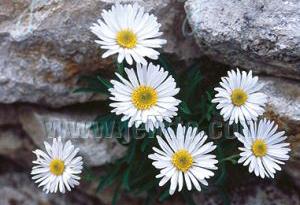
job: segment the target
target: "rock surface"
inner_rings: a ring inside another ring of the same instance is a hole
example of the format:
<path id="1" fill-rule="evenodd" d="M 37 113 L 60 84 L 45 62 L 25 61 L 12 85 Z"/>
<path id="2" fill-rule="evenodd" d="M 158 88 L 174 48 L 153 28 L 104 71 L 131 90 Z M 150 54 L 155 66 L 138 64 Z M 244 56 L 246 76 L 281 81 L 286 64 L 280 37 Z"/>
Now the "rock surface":
<path id="1" fill-rule="evenodd" d="M 258 72 L 287 77 L 300 80 L 300 1 L 296 0 L 271 0 L 267 1 L 261 0 L 256 1 L 248 0 L 188 0 L 185 5 L 186 12 L 195 37 L 202 52 L 217 61 L 225 63 L 231 66 L 238 66 L 247 69 L 251 69 Z"/>
<path id="2" fill-rule="evenodd" d="M 103 203 L 95 198 L 87 195 L 77 190 L 65 195 L 59 195 L 49 194 L 45 194 L 39 190 L 29 178 L 28 174 L 22 174 L 15 172 L 7 174 L 0 176 L 0 205 L 20 205 L 18 204 L 26 205 L 64 205 L 68 204 L 79 205 L 83 204 L 88 205 L 96 205 L 94 204 L 102 205 Z"/>
<path id="3" fill-rule="evenodd" d="M 20 204 L 25 205 L 63 205 L 70 204 L 79 205 L 83 204 L 88 205 L 107 205 L 111 204 L 111 198 L 113 194 L 110 192 L 99 193 L 99 197 L 93 196 L 94 192 L 90 193 L 86 193 L 86 189 L 91 189 L 82 181 L 84 189 L 76 188 L 70 193 L 64 195 L 58 194 L 44 194 L 30 179 L 28 175 L 13 171 L 6 174 L 0 174 L 0 205 L 16 205 Z M 230 191 L 230 200 L 232 205 L 277 205 L 292 204 L 296 205 L 300 204 L 300 199 L 295 189 L 291 189 L 287 190 L 278 188 L 276 185 L 268 183 L 256 183 L 256 186 L 252 186 L 246 185 Z M 224 204 L 221 198 L 213 192 L 208 192 L 204 193 L 198 193 L 193 196 L 197 204 L 210 205 L 222 205 Z M 143 204 L 144 200 L 135 198 L 122 196 L 118 203 L 126 205 L 132 205 Z M 184 203 L 174 196 L 171 200 L 165 203 L 155 203 L 153 204 L 176 205 L 183 205 Z"/>
<path id="4" fill-rule="evenodd" d="M 20 123 L 24 131 L 31 137 L 35 144 L 41 147 L 44 147 L 43 142 L 46 140 L 52 142 L 51 138 L 60 136 L 65 140 L 71 140 L 73 144 L 80 148 L 80 153 L 83 157 L 84 161 L 87 166 L 99 166 L 121 157 L 125 152 L 127 150 L 113 139 L 104 138 L 96 135 L 91 131 L 90 127 L 98 112 L 92 115 L 87 113 L 77 112 L 73 110 L 56 112 L 58 111 L 49 111 L 42 109 L 35 109 L 26 107 L 20 109 L 19 114 Z"/>
<path id="5" fill-rule="evenodd" d="M 243 185 L 238 188 L 229 191 L 230 199 L 230 204 L 233 205 L 275 205 L 296 204 L 300 204 L 300 198 L 296 190 L 285 190 L 279 188 L 273 184 L 264 183 L 260 182 L 255 184 L 249 184 Z M 220 196 L 213 194 L 199 194 L 195 196 L 196 201 L 201 201 L 203 205 L 222 205 L 225 203 Z"/>
<path id="6" fill-rule="evenodd" d="M 29 178 L 31 163 L 34 156 L 31 152 L 45 140 L 51 141 L 51 137 L 61 136 L 65 138 L 72 138 L 72 142 L 80 148 L 86 165 L 100 172 L 104 169 L 99 166 L 123 156 L 125 149 L 113 140 L 96 138 L 88 127 L 97 114 L 103 113 L 104 109 L 101 104 L 97 104 L 97 109 L 91 108 L 89 104 L 85 104 L 78 109 L 74 109 L 73 104 L 83 103 L 104 99 L 102 95 L 73 94 L 71 90 L 76 87 L 78 77 L 82 74 L 89 74 L 97 72 L 109 75 L 112 71 L 112 59 L 100 59 L 101 51 L 94 41 L 96 37 L 87 29 L 99 16 L 102 9 L 110 7 L 114 0 L 88 0 L 84 1 L 60 0 L 21 0 L 17 1 L 3 0 L 0 7 L 0 161 L 6 166 L 0 166 L 0 204 L 7 205 L 23 204 L 28 205 L 49 205 L 81 204 L 94 205 L 111 204 L 114 186 L 95 196 L 97 181 L 90 182 L 83 179 L 80 187 L 66 195 L 44 195 Z M 200 47 L 194 46 L 194 40 L 183 37 L 181 27 L 185 15 L 182 0 L 136 0 L 148 10 L 157 15 L 168 43 L 162 51 L 179 60 L 186 60 L 206 54 L 223 63 L 277 76 L 300 79 L 299 44 L 299 21 L 300 3 L 296 0 L 263 1 L 237 0 L 187 0 L 186 7 L 188 18 Z M 264 90 L 269 96 L 268 110 L 266 114 L 279 123 L 281 129 L 286 129 L 292 146 L 291 161 L 283 168 L 300 188 L 300 82 L 276 77 L 262 77 L 261 80 L 264 85 Z M 300 204 L 299 196 L 290 182 L 288 192 L 282 190 L 272 183 L 254 183 L 230 192 L 233 205 L 265 205 Z M 218 195 L 196 194 L 197 203 L 215 205 L 222 204 Z M 201 65 L 201 71 L 207 75 L 203 80 L 212 82 L 222 71 L 212 63 L 206 71 Z M 120 204 L 144 204 L 143 197 L 121 195 Z M 176 197 L 164 204 L 182 205 L 181 200 Z M 201 61 L 199 65 L 208 63 Z"/>
<path id="7" fill-rule="evenodd" d="M 269 98 L 269 100 L 266 113 L 266 117 L 276 121 L 279 126 L 279 129 L 287 131 L 288 140 L 291 144 L 292 151 L 291 153 L 291 157 L 284 169 L 292 178 L 294 183 L 300 187 L 300 122 L 300 82 L 296 81 L 279 78 L 269 77 L 261 77 L 260 80 L 264 85 L 263 92 L 267 94 Z"/>
<path id="8" fill-rule="evenodd" d="M 260 77 L 260 81 L 262 82 L 264 86 L 262 91 L 268 95 L 269 99 L 269 105 L 275 113 L 279 115 L 283 118 L 287 118 L 291 121 L 298 121 L 300 124 L 300 82 L 296 81 L 279 78 L 269 77 Z"/>
<path id="9" fill-rule="evenodd" d="M 30 167 L 31 165 L 32 160 L 33 156 L 32 151 L 33 150 L 35 146 L 34 145 L 28 136 L 18 127 L 14 126 L 15 127 L 4 128 L 0 128 L 0 156 L 3 156 L 8 159 L 12 161 L 22 167 Z"/>
<path id="10" fill-rule="evenodd" d="M 13 1 L 5 0 L 1 2 L 0 15 L 0 103 L 26 102 L 42 104 L 53 107 L 59 107 L 71 104 L 103 99 L 104 96 L 72 93 L 77 81 L 78 75 L 97 72 L 112 72 L 113 69 L 112 58 L 104 59 L 100 58 L 102 52 L 97 44 L 93 43 L 96 38 L 89 30 L 90 25 L 97 20 L 100 16 L 102 9 L 111 7 L 109 6 L 116 1 L 111 0 L 107 1 L 93 0 L 80 1 L 62 0 L 37 0 L 31 1 L 27 0 Z M 195 56 L 197 47 L 194 44 L 192 39 L 185 39 L 181 33 L 181 25 L 185 15 L 182 2 L 173 2 L 173 0 L 149 0 L 145 1 L 138 1 L 149 10 L 155 13 L 160 21 L 165 37 L 168 41 L 168 45 L 164 48 L 164 52 L 175 55 L 179 59 L 186 59 Z"/>
<path id="11" fill-rule="evenodd" d="M 9 125 L 19 124 L 18 123 L 18 115 L 16 107 L 11 105 L 0 104 L 0 126 Z"/>

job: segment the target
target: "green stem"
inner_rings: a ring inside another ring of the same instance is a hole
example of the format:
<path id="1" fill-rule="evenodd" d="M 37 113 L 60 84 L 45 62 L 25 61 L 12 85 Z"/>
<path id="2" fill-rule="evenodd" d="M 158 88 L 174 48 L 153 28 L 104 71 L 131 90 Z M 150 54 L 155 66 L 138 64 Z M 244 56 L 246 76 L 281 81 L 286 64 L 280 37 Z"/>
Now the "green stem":
<path id="1" fill-rule="evenodd" d="M 241 156 L 238 154 L 234 154 L 236 155 L 232 155 L 228 157 L 221 159 L 220 162 L 231 161 L 232 162 L 237 158 Z"/>

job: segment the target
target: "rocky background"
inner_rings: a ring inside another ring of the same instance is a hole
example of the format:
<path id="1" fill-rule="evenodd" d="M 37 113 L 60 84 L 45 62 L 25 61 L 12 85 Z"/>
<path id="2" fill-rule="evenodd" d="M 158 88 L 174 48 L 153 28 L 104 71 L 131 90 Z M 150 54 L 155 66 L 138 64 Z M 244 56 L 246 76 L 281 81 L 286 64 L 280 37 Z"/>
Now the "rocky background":
<path id="1" fill-rule="evenodd" d="M 113 59 L 101 59 L 101 50 L 94 42 L 95 36 L 87 29 L 99 16 L 102 9 L 109 8 L 113 0 L 0 0 L 0 179 L 0 205 L 61 205 L 70 204 L 103 205 L 110 204 L 113 190 L 107 190 L 103 193 L 95 193 L 97 184 L 86 179 L 82 180 L 82 185 L 73 192 L 65 195 L 46 195 L 36 188 L 30 178 L 31 162 L 33 158 L 32 150 L 40 146 L 45 137 L 49 135 L 47 122 L 58 122 L 76 126 L 85 131 L 74 134 L 82 137 L 73 140 L 80 148 L 85 161 L 90 168 L 101 172 L 101 166 L 118 158 L 124 153 L 125 149 L 112 140 L 94 139 L 86 129 L 86 122 L 94 119 L 97 114 L 105 112 L 101 107 L 104 95 L 75 94 L 71 91 L 78 86 L 78 77 L 83 74 L 101 73 L 108 76 L 113 72 Z M 300 204 L 299 188 L 300 184 L 300 0 L 186 0 L 145 0 L 138 2 L 157 15 L 168 43 L 162 51 L 177 69 L 185 68 L 196 62 L 201 65 L 207 87 L 218 80 L 226 71 L 237 66 L 243 69 L 252 69 L 265 85 L 264 90 L 270 97 L 266 115 L 279 123 L 281 128 L 287 131 L 292 147 L 292 157 L 276 181 L 256 181 L 258 179 L 240 180 L 241 185 L 233 187 L 229 192 L 234 205 Z M 200 204 L 211 205 L 222 204 L 221 197 L 213 193 L 203 195 L 199 194 L 194 197 Z M 143 197 L 122 196 L 120 204 L 143 204 Z M 57 129 L 49 134 L 65 136 L 69 134 L 66 129 Z M 175 198 L 172 204 L 183 204 L 179 199 Z"/>

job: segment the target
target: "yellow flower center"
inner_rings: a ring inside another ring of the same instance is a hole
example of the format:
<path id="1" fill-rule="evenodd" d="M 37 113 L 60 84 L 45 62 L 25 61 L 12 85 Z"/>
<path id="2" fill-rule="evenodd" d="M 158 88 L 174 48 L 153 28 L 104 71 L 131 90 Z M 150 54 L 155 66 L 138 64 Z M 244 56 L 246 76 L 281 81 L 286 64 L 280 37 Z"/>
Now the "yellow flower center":
<path id="1" fill-rule="evenodd" d="M 62 175 L 65 169 L 65 165 L 63 161 L 58 159 L 55 159 L 51 161 L 50 166 L 50 172 L 55 175 L 58 176 Z"/>
<path id="2" fill-rule="evenodd" d="M 131 96 L 134 106 L 139 110 L 145 110 L 150 108 L 156 104 L 158 99 L 157 92 L 154 88 L 147 86 L 140 86 L 134 90 Z"/>
<path id="3" fill-rule="evenodd" d="M 188 150 L 182 149 L 173 154 L 172 158 L 172 162 L 175 167 L 179 170 L 183 172 L 185 172 L 189 170 L 193 163 L 193 159 L 192 155 L 187 151 Z"/>
<path id="4" fill-rule="evenodd" d="M 252 145 L 252 150 L 253 154 L 257 157 L 262 157 L 266 155 L 267 153 L 267 146 L 264 140 L 258 139 L 257 140 L 256 139 Z"/>
<path id="5" fill-rule="evenodd" d="M 132 49 L 132 48 L 136 47 L 137 43 L 137 35 L 132 31 L 128 29 L 123 29 L 125 30 L 122 30 L 117 33 L 116 40 L 118 44 L 120 47 Z"/>
<path id="6" fill-rule="evenodd" d="M 237 88 L 233 90 L 231 96 L 232 103 L 236 106 L 240 106 L 245 104 L 248 98 L 248 96 L 246 92 L 243 89 Z"/>

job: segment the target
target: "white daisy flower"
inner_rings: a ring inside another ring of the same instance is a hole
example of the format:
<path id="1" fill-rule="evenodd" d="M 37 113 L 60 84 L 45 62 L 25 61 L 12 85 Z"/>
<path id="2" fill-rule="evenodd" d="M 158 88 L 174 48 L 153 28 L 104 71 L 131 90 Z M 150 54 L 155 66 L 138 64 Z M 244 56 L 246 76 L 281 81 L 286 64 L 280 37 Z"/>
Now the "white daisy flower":
<path id="1" fill-rule="evenodd" d="M 137 128 L 144 122 L 147 131 L 152 130 L 163 126 L 163 121 L 171 122 L 171 118 L 177 115 L 178 108 L 177 107 L 180 101 L 173 97 L 178 93 L 180 89 L 176 87 L 176 83 L 173 77 L 159 65 L 156 66 L 151 63 L 148 65 L 143 65 L 137 64 L 137 73 L 132 69 L 124 68 L 129 80 L 116 73 L 121 82 L 115 80 L 111 80 L 113 87 L 108 90 L 112 96 L 110 99 L 116 101 L 109 105 L 115 109 L 111 110 L 118 115 L 124 115 L 121 120 L 124 121 L 129 120 L 128 126 L 131 127 L 134 123 Z"/>
<path id="2" fill-rule="evenodd" d="M 264 107 L 267 101 L 267 96 L 260 92 L 262 85 L 257 83 L 259 77 L 252 77 L 252 70 L 248 74 L 244 71 L 240 72 L 238 68 L 236 72 L 232 70 L 228 72 L 228 77 L 223 77 L 220 83 L 221 87 L 214 88 L 218 92 L 212 102 L 218 104 L 216 108 L 221 110 L 220 114 L 222 115 L 225 121 L 229 120 L 229 124 L 241 122 L 242 124 L 246 121 L 256 120 L 258 116 L 262 115 L 264 112 Z"/>
<path id="3" fill-rule="evenodd" d="M 90 27 L 91 31 L 101 40 L 94 41 L 99 44 L 100 44 L 102 48 L 107 50 L 102 56 L 103 59 L 111 55 L 118 53 L 118 62 L 121 63 L 125 57 L 127 63 L 131 65 L 133 63 L 133 59 L 138 63 L 146 64 L 147 63 L 144 57 L 147 57 L 154 60 L 158 59 L 159 53 L 155 48 L 161 48 L 167 41 L 159 38 L 157 38 L 163 34 L 159 30 L 162 25 L 157 22 L 157 18 L 152 14 L 144 12 L 144 8 L 137 5 L 139 4 L 130 5 L 132 4 L 125 5 L 115 4 L 109 11 L 103 10 L 102 14 L 102 19 L 100 19 Z"/>
<path id="4" fill-rule="evenodd" d="M 289 159 L 288 153 L 290 152 L 289 143 L 284 143 L 284 140 L 288 137 L 284 136 L 285 132 L 283 131 L 276 133 L 278 127 L 276 124 L 274 127 L 274 122 L 264 119 L 259 121 L 259 123 L 254 123 L 251 121 L 249 127 L 245 125 L 243 129 L 243 135 L 235 132 L 235 135 L 241 143 L 245 146 L 238 149 L 242 151 L 240 154 L 241 157 L 238 161 L 238 163 L 243 163 L 244 167 L 249 165 L 249 171 L 251 174 L 254 170 L 255 176 L 260 176 L 261 178 L 268 177 L 274 178 L 275 170 L 280 171 L 281 169 L 280 165 L 284 164 L 283 160 L 284 161 Z"/>
<path id="5" fill-rule="evenodd" d="M 58 139 L 54 138 L 52 145 L 51 145 L 44 141 L 46 152 L 39 149 L 32 152 L 36 154 L 37 158 L 33 163 L 36 166 L 33 166 L 31 174 L 33 175 L 32 179 L 35 180 L 35 183 L 39 183 L 38 187 L 43 187 L 43 191 L 47 193 L 55 193 L 59 190 L 61 193 L 65 193 L 66 189 L 71 192 L 71 188 L 73 188 L 79 184 L 80 177 L 76 175 L 81 173 L 83 164 L 81 156 L 75 157 L 79 151 L 79 148 L 75 148 L 69 140 L 64 145 L 61 141 L 60 136 Z"/>
<path id="6" fill-rule="evenodd" d="M 148 156 L 150 159 L 154 160 L 153 165 L 155 168 L 160 169 L 160 173 L 155 177 L 162 178 L 158 186 L 164 186 L 169 180 L 171 183 L 169 193 L 173 195 L 177 188 L 179 192 L 182 190 L 184 181 L 188 190 L 191 190 L 193 185 L 198 191 L 201 191 L 200 183 L 206 186 L 209 184 L 205 180 L 215 175 L 211 170 L 215 170 L 218 168 L 214 165 L 218 163 L 215 155 L 209 153 L 213 151 L 216 147 L 213 142 L 205 143 L 208 137 L 202 130 L 199 134 L 196 128 L 188 127 L 187 129 L 180 124 L 179 123 L 176 133 L 170 128 L 163 130 L 166 141 L 159 136 L 157 138 L 160 148 L 152 147 L 155 153 Z"/>

